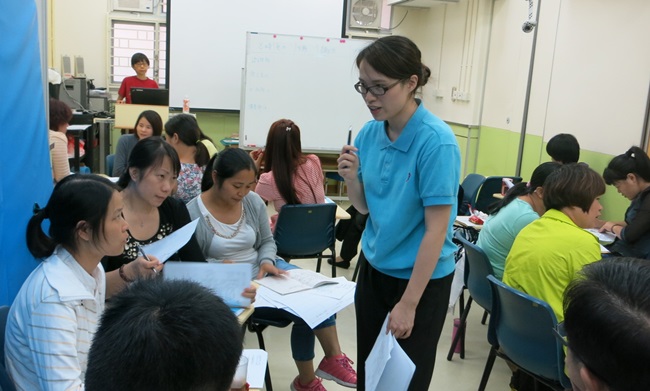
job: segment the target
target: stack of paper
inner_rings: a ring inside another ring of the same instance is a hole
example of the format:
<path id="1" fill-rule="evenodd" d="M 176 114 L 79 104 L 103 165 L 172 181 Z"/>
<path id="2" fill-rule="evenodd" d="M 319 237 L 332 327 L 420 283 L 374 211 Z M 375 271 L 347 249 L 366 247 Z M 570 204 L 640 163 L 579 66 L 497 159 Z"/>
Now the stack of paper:
<path id="1" fill-rule="evenodd" d="M 319 273 L 303 269 L 290 269 L 285 274 L 271 275 L 254 281 L 278 293 L 283 295 L 311 289 L 330 284 L 335 284 L 339 283 L 336 279 L 327 277 Z"/>
<path id="2" fill-rule="evenodd" d="M 337 282 L 333 284 L 322 285 L 311 289 L 298 291 L 293 293 L 283 294 L 278 293 L 262 285 L 258 290 L 255 303 L 255 307 L 267 307 L 283 309 L 300 317 L 311 327 L 313 328 L 331 316 L 354 302 L 354 295 L 356 284 L 345 279 L 345 277 L 338 277 L 330 280 Z"/>

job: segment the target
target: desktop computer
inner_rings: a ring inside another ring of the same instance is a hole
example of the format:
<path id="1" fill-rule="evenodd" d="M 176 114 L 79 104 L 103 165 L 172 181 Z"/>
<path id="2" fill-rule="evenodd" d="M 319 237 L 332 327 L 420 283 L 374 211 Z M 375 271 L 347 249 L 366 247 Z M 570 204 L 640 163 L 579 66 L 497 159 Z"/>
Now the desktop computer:
<path id="1" fill-rule="evenodd" d="M 88 98 L 86 78 L 70 78 L 64 80 L 60 88 L 59 95 L 59 99 L 68 105 L 72 110 L 85 110 L 89 109 L 89 103 Z"/>

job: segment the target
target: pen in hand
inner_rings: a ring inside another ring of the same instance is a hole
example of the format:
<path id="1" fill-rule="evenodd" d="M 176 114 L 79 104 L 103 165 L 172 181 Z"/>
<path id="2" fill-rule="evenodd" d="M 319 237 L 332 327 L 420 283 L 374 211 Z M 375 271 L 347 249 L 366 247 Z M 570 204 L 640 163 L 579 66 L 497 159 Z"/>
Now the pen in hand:
<path id="1" fill-rule="evenodd" d="M 352 126 L 350 126 L 348 131 L 347 144 L 345 145 L 351 145 L 352 139 Z M 346 148 L 344 153 L 349 153 L 349 150 Z M 349 166 L 345 165 L 347 166 L 343 166 L 343 168 L 349 168 Z"/>
<path id="2" fill-rule="evenodd" d="M 148 261 L 151 261 L 144 251 L 140 245 L 136 243 L 136 245 L 138 252 L 140 252 L 144 259 Z M 155 274 L 159 273 L 158 272 L 155 268 L 155 265 L 152 269 Z"/>

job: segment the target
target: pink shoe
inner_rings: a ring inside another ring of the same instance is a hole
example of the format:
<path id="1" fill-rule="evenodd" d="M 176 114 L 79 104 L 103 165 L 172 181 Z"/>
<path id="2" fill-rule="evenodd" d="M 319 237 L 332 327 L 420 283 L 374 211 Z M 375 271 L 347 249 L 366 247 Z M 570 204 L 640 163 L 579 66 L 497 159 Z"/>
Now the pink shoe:
<path id="1" fill-rule="evenodd" d="M 356 388 L 357 382 L 357 374 L 351 365 L 353 361 L 349 359 L 346 355 L 342 353 L 340 355 L 328 358 L 323 358 L 316 371 L 316 375 L 328 380 L 332 380 L 343 386 L 351 388 Z"/>
<path id="2" fill-rule="evenodd" d="M 299 381 L 299 377 L 296 377 L 290 386 L 290 391 L 327 391 L 325 387 L 322 385 L 322 381 L 318 378 L 316 378 L 306 385 L 302 385 Z"/>

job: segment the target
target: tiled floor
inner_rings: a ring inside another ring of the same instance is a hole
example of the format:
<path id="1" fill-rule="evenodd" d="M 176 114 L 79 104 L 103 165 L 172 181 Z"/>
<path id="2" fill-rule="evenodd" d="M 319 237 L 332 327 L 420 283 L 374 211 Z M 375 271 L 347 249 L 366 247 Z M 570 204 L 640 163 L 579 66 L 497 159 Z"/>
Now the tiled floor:
<path id="1" fill-rule="evenodd" d="M 466 358 L 462 360 L 455 354 L 452 361 L 447 361 L 446 357 L 451 341 L 453 318 L 459 316 L 449 314 L 438 347 L 435 371 L 429 390 L 474 391 L 478 387 L 489 349 L 486 337 L 487 325 L 481 325 L 480 321 L 483 311 L 475 305 L 470 312 L 466 337 Z M 285 391 L 289 389 L 289 384 L 297 374 L 297 370 L 292 359 L 289 345 L 290 327 L 282 328 L 269 328 L 263 333 L 269 356 L 269 362 L 274 390 Z M 337 326 L 341 348 L 354 362 L 356 357 L 355 312 L 352 305 L 339 312 L 337 318 Z M 510 371 L 503 360 L 497 358 L 486 389 L 488 391 L 509 391 Z M 294 260 L 293 263 L 306 269 L 315 270 L 316 260 Z M 258 348 L 256 336 L 248 331 L 245 340 L 245 348 Z M 337 274 L 351 278 L 357 261 L 353 261 L 350 270 L 337 269 Z M 330 391 L 348 389 L 330 381 L 324 381 L 325 387 Z M 324 355 L 317 342 L 314 364 L 316 367 Z M 326 276 L 331 275 L 330 265 L 324 265 L 323 271 Z"/>

